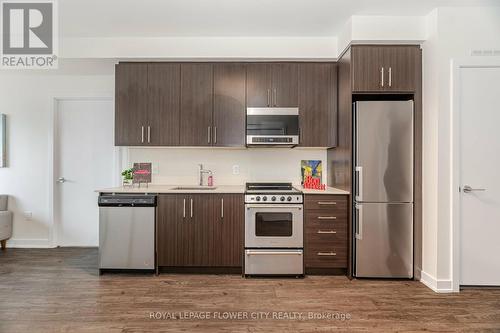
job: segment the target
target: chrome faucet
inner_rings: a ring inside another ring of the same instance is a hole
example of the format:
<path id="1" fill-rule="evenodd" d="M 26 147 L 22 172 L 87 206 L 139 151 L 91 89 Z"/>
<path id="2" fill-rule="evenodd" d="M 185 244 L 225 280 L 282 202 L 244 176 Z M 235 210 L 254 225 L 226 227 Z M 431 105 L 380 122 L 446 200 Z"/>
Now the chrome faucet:
<path id="1" fill-rule="evenodd" d="M 211 170 L 207 170 L 203 169 L 203 164 L 198 164 L 199 168 L 199 186 L 204 186 L 203 183 L 203 174 L 208 173 L 206 174 L 212 175 L 212 171 Z"/>

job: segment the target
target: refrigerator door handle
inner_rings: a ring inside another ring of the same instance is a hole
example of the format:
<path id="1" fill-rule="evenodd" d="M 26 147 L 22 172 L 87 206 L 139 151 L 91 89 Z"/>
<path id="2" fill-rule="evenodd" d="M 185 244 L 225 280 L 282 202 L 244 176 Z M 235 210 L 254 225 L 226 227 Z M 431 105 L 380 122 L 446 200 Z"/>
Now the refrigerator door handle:
<path id="1" fill-rule="evenodd" d="M 363 219 L 362 205 L 358 204 L 355 205 L 356 211 L 356 231 L 355 238 L 359 240 L 362 240 L 363 223 L 362 219 Z"/>
<path id="2" fill-rule="evenodd" d="M 363 167 L 361 166 L 356 166 L 355 169 L 355 171 L 357 175 L 356 189 L 355 196 L 356 201 L 362 201 L 362 197 L 363 179 Z"/>

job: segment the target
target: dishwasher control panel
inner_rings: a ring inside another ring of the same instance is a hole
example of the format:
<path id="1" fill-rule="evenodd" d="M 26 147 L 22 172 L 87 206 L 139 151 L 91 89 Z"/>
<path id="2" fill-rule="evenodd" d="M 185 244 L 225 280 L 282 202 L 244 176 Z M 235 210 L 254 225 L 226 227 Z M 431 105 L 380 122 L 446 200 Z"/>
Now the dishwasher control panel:
<path id="1" fill-rule="evenodd" d="M 155 207 L 156 205 L 157 199 L 156 195 L 101 195 L 98 199 L 98 206 L 101 207 Z"/>

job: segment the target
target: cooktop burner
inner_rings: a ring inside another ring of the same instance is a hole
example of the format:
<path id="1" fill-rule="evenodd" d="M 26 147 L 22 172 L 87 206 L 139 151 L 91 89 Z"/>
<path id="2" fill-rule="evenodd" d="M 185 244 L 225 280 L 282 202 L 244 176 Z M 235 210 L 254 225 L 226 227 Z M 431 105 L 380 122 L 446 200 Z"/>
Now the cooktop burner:
<path id="1" fill-rule="evenodd" d="M 245 203 L 274 203 L 278 204 L 301 203 L 303 202 L 301 191 L 293 187 L 291 183 L 266 183 L 247 183 L 246 188 Z"/>
<path id="2" fill-rule="evenodd" d="M 275 192 L 281 192 L 285 193 L 289 192 L 294 193 L 300 193 L 300 191 L 293 187 L 291 183 L 271 183 L 261 182 L 257 183 L 256 181 L 251 183 L 246 183 L 246 192 L 249 193 Z"/>

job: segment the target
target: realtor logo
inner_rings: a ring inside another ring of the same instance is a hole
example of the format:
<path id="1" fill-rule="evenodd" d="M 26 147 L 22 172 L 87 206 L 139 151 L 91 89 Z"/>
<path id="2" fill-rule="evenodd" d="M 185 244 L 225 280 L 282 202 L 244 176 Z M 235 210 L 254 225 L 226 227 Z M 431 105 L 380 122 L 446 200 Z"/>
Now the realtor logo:
<path id="1" fill-rule="evenodd" d="M 2 33 L 2 41 L 1 64 L 1 68 L 31 68 L 35 69 L 46 68 L 57 68 L 57 57 L 56 52 L 57 48 L 56 19 L 56 4 L 54 0 L 47 0 L 41 1 L 33 0 L 29 2 L 13 1 L 1 1 Z"/>

